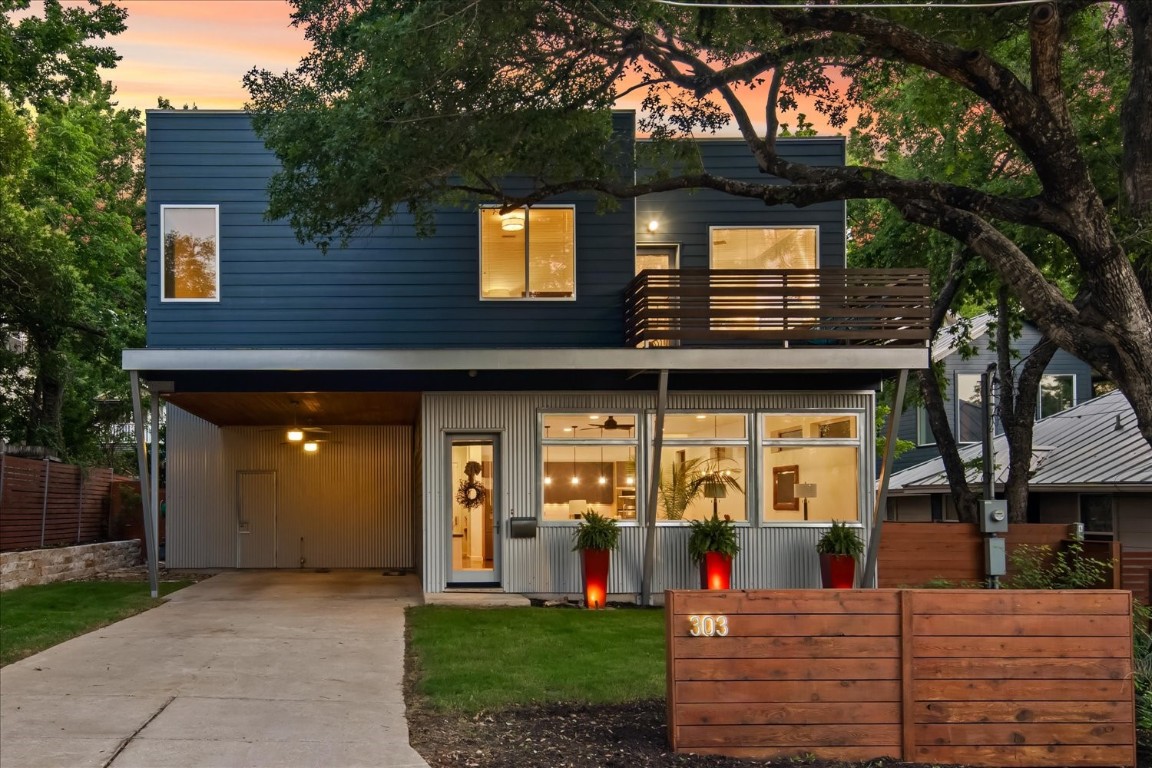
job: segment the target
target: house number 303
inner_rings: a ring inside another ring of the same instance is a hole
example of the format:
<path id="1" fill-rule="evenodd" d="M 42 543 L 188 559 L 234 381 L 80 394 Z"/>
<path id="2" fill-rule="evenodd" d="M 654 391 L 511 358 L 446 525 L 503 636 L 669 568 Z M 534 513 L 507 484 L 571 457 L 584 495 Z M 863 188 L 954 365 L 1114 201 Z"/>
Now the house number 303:
<path id="1" fill-rule="evenodd" d="M 728 618 L 723 615 L 714 616 L 710 615 L 688 615 L 689 625 L 689 635 L 696 637 L 723 637 L 729 634 Z"/>

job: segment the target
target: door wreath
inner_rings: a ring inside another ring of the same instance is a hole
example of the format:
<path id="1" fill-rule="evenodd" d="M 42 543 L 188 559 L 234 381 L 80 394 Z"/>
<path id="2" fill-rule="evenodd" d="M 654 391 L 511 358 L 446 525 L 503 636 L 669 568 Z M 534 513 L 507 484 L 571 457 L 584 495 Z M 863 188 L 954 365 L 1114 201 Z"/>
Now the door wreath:
<path id="1" fill-rule="evenodd" d="M 482 469 L 480 463 L 475 461 L 469 461 L 465 466 L 464 471 L 468 478 L 460 482 L 456 495 L 456 501 L 466 509 L 473 509 L 482 505 L 486 497 L 487 491 L 485 487 L 476 476 L 480 474 Z"/>

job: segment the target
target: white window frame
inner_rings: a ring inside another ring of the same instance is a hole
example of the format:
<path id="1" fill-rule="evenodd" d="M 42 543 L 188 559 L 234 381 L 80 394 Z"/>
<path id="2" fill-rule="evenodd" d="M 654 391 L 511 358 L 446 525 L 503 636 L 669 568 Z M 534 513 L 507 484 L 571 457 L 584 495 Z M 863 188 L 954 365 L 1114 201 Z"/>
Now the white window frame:
<path id="1" fill-rule="evenodd" d="M 732 520 L 733 525 L 740 527 L 751 527 L 753 523 L 753 515 L 757 508 L 753 500 L 751 488 L 756 487 L 754 480 L 757 474 L 754 468 L 748 467 L 756 454 L 753 429 L 756 416 L 754 411 L 741 409 L 700 408 L 702 409 L 667 409 L 665 415 L 695 415 L 699 414 L 738 415 L 745 418 L 745 438 L 662 438 L 662 455 L 679 447 L 743 447 L 745 451 L 744 479 L 742 483 L 745 500 L 745 518 L 741 520 Z M 656 517 L 657 526 L 686 527 L 690 526 L 690 520 L 669 520 Z M 655 436 L 655 411 L 648 410 L 646 414 L 648 425 L 648 434 Z M 655 509 L 650 511 L 645 508 L 644 515 L 658 515 L 659 500 Z M 652 445 L 648 442 L 646 451 L 652 452 Z M 646 463 L 651 461 L 650 455 L 645 458 Z"/>
<path id="2" fill-rule="evenodd" d="M 755 225 L 710 225 L 708 231 L 709 269 L 715 269 L 713 248 L 714 240 L 714 231 L 718 229 L 729 230 L 778 230 L 782 229 L 793 230 L 815 230 L 815 269 L 821 268 L 821 231 L 819 225 L 765 225 L 761 226 Z"/>
<path id="3" fill-rule="evenodd" d="M 753 413 L 757 454 L 758 499 L 755 509 L 766 509 L 767 494 L 772 487 L 772 478 L 766 476 L 764 454 L 773 448 L 820 447 L 853 447 L 857 449 L 857 520 L 848 522 L 849 526 L 867 530 L 870 524 L 867 504 L 869 500 L 867 487 L 868 455 L 865 435 L 868 431 L 865 411 L 856 410 L 781 408 L 757 410 Z M 766 435 L 764 429 L 764 416 L 818 416 L 855 416 L 857 434 L 856 438 L 814 438 L 810 437 L 782 438 Z M 805 521 L 799 517 L 794 520 L 769 520 L 762 514 L 759 522 L 761 527 L 827 527 L 827 521 Z"/>
<path id="4" fill-rule="evenodd" d="M 916 411 L 916 445 L 919 447 L 936 445 L 936 441 L 929 422 L 927 412 L 925 406 L 917 406 Z M 922 436 L 926 436 L 932 439 L 921 443 Z"/>
<path id="5" fill-rule="evenodd" d="M 170 203 L 160 205 L 159 256 L 159 295 L 162 303 L 219 303 L 221 299 L 221 290 L 220 286 L 222 261 L 221 254 L 220 227 L 220 204 L 180 204 Z M 166 213 L 168 209 L 213 209 L 215 213 L 215 234 L 216 267 L 215 274 L 214 297 L 208 298 L 189 298 L 169 297 L 165 295 L 166 271 L 165 237 L 166 229 Z"/>
<path id="6" fill-rule="evenodd" d="M 643 454 L 645 449 L 640 438 L 641 417 L 639 411 L 626 409 L 612 411 L 611 415 L 630 417 L 634 419 L 633 435 L 628 438 L 570 438 L 549 436 L 545 435 L 544 423 L 546 418 L 570 416 L 574 419 L 587 419 L 590 410 L 577 411 L 545 408 L 536 412 L 536 453 L 534 464 L 536 475 L 535 485 L 538 495 L 534 513 L 539 526 L 576 527 L 580 521 L 549 519 L 544 518 L 545 480 L 545 446 L 633 447 L 636 465 L 635 480 L 637 518 L 626 520 L 616 518 L 617 526 L 634 527 L 642 522 L 641 486 L 645 470 Z M 601 410 L 601 419 L 608 417 L 606 413 Z"/>
<path id="7" fill-rule="evenodd" d="M 524 238 L 525 296 L 487 297 L 483 294 L 483 274 L 484 268 L 483 253 L 483 216 L 486 211 L 497 210 L 502 206 L 496 205 L 480 205 L 478 211 L 478 244 L 478 299 L 483 302 L 573 302 L 577 300 L 578 274 L 578 258 L 576 230 L 576 206 L 572 204 L 543 204 L 524 207 L 525 215 Z M 572 246 L 573 253 L 572 262 L 572 295 L 567 297 L 544 297 L 532 296 L 528 288 L 531 280 L 529 239 L 531 211 L 537 209 L 568 209 L 573 211 Z"/>
<path id="8" fill-rule="evenodd" d="M 1078 404 L 1077 391 L 1077 375 L 1073 373 L 1046 373 L 1041 375 L 1041 380 L 1038 384 L 1036 407 L 1036 419 L 1037 421 L 1043 418 L 1049 418 L 1055 414 L 1051 414 L 1046 417 L 1041 414 L 1041 408 L 1042 402 L 1039 387 L 1042 382 L 1044 377 L 1063 378 L 1067 378 L 1071 379 L 1071 389 L 1072 401 L 1070 406 L 1055 413 L 1061 413 L 1065 410 L 1074 407 Z"/>

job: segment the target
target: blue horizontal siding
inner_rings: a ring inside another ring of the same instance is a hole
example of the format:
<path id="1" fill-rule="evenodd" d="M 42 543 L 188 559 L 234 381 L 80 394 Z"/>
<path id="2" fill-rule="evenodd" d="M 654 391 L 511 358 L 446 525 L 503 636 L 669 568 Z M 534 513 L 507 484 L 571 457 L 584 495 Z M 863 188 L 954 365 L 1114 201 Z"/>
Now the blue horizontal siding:
<path id="1" fill-rule="evenodd" d="M 265 221 L 268 183 L 279 163 L 252 131 L 245 113 L 148 112 L 147 156 L 148 300 L 148 343 L 149 347 L 382 348 L 493 347 L 617 347 L 623 345 L 623 291 L 634 274 L 634 244 L 648 235 L 637 232 L 656 210 L 670 227 L 661 231 L 659 242 L 682 242 L 683 266 L 707 266 L 708 226 L 815 224 L 821 226 L 821 263 L 831 266 L 843 265 L 844 216 L 842 203 L 799 209 L 731 198 L 713 191 L 667 193 L 601 213 L 590 195 L 575 195 L 549 202 L 576 205 L 576 299 L 572 301 L 480 301 L 479 296 L 479 218 L 476 210 L 439 210 L 434 237 L 417 238 L 408 215 L 399 215 L 343 247 L 333 246 L 326 255 L 310 244 L 300 244 L 285 221 Z M 159 249 L 160 205 L 215 204 L 220 206 L 221 301 L 205 303 L 160 302 Z M 704 141 L 700 148 L 709 171 L 764 181 L 740 141 Z M 843 163 L 843 140 L 807 139 L 781 142 L 787 157 L 817 164 Z M 620 135 L 632 135 L 633 116 L 618 112 L 613 118 Z"/>

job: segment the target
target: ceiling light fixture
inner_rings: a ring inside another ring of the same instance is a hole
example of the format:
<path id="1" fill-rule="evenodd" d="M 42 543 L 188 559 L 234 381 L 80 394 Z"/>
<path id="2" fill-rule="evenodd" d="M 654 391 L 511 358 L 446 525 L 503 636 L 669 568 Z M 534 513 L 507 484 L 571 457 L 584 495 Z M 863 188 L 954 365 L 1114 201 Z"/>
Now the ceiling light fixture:
<path id="1" fill-rule="evenodd" d="M 525 211 L 522 209 L 516 209 L 500 214 L 501 226 L 501 230 L 509 232 L 514 232 L 523 230 L 525 226 Z"/>
<path id="2" fill-rule="evenodd" d="M 290 442 L 299 442 L 303 440 L 304 434 L 302 430 L 295 428 L 293 428 L 287 431 L 287 440 Z"/>
<path id="3" fill-rule="evenodd" d="M 318 452 L 318 443 L 313 441 L 303 443 L 303 449 L 305 453 L 314 453 Z"/>

